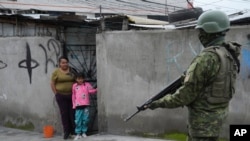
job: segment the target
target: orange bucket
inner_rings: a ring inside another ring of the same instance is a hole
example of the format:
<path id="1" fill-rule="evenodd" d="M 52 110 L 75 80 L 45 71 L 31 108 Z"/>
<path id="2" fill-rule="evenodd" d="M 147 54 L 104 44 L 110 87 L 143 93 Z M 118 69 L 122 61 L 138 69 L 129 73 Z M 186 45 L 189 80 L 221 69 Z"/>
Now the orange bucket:
<path id="1" fill-rule="evenodd" d="M 47 125 L 43 127 L 43 133 L 45 138 L 49 138 L 53 137 L 54 133 L 54 129 L 52 125 Z"/>

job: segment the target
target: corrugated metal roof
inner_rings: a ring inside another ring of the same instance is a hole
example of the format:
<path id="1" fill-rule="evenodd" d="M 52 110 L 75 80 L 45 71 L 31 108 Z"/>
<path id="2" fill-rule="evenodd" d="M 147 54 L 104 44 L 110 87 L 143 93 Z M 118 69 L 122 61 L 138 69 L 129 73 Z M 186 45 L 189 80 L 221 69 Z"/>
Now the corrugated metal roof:
<path id="1" fill-rule="evenodd" d="M 139 27 L 151 29 L 160 29 L 171 30 L 176 29 L 175 25 L 152 25 L 138 24 L 128 24 L 135 27 Z"/>
<path id="2" fill-rule="evenodd" d="M 163 25 L 170 24 L 168 22 L 157 20 L 150 19 L 136 16 L 128 15 L 127 16 L 127 17 L 129 21 L 134 23 L 137 24 L 152 25 Z"/>
<path id="3" fill-rule="evenodd" d="M 229 17 L 231 22 L 243 19 L 248 18 L 250 17 L 250 11 L 242 11 L 229 15 Z"/>
<path id="4" fill-rule="evenodd" d="M 18 2 L 4 1 L 0 1 L 0 4 L 2 8 L 17 10 L 27 10 L 34 9 L 44 11 L 57 11 L 80 12 L 89 12 L 98 9 L 97 7 L 90 6 L 82 4 L 81 5 L 77 5 L 66 3 L 50 2 L 44 1 L 45 2 L 40 2 L 38 3 L 34 1 L 26 2 L 22 2 L 16 1 Z"/>
<path id="5" fill-rule="evenodd" d="M 140 27 L 150 28 L 159 29 L 177 29 L 194 28 L 197 24 L 197 20 L 193 20 L 195 21 L 184 22 L 186 21 L 174 24 L 161 24 L 155 25 L 139 24 L 131 24 L 129 25 Z M 229 17 L 230 22 L 233 23 L 250 24 L 250 11 L 243 11 L 239 12 L 228 15 Z"/>
<path id="6" fill-rule="evenodd" d="M 170 12 L 181 9 L 186 8 L 187 5 L 185 0 L 168 0 L 171 2 L 166 3 L 166 1 L 160 0 L 76 0 L 25 0 L 9 1 L 5 0 L 1 0 L 0 5 L 2 8 L 23 10 L 34 9 L 45 11 L 67 11 L 71 12 L 94 13 L 116 13 L 120 14 L 141 15 L 165 15 Z"/>

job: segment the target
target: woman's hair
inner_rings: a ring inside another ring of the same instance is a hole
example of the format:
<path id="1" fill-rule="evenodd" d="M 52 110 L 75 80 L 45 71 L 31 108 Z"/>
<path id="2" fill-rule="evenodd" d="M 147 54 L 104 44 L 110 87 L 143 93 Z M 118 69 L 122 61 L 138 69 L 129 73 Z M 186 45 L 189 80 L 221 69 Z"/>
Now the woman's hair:
<path id="1" fill-rule="evenodd" d="M 64 59 L 68 61 L 69 61 L 67 57 L 65 56 L 61 56 L 58 60 L 59 64 L 63 58 Z"/>

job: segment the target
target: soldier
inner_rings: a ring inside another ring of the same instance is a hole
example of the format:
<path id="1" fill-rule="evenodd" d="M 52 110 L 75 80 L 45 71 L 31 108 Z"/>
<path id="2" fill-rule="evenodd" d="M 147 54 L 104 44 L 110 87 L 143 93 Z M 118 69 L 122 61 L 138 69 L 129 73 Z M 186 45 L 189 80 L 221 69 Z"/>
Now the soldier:
<path id="1" fill-rule="evenodd" d="M 194 59 L 188 68 L 182 85 L 173 95 L 167 95 L 145 107 L 152 110 L 158 108 L 175 108 L 187 105 L 189 114 L 188 121 L 188 141 L 218 141 L 221 128 L 228 114 L 229 103 L 235 92 L 235 84 L 237 72 L 239 72 L 240 65 L 238 57 L 240 54 L 240 45 L 235 42 L 225 42 L 225 36 L 230 27 L 230 23 L 227 15 L 220 11 L 215 10 L 213 11 L 207 11 L 200 15 L 197 25 L 195 28 L 199 30 L 199 39 L 205 49 L 196 57 Z"/>

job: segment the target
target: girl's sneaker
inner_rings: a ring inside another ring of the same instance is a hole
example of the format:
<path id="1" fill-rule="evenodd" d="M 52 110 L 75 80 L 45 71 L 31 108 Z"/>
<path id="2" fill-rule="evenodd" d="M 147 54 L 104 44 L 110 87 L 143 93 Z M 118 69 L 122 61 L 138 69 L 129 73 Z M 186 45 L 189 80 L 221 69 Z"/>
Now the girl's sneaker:
<path id="1" fill-rule="evenodd" d="M 84 132 L 82 135 L 83 138 L 86 138 L 87 136 Z"/>
<path id="2" fill-rule="evenodd" d="M 80 135 L 76 135 L 74 139 L 74 141 L 75 141 L 81 138 L 83 136 Z"/>

